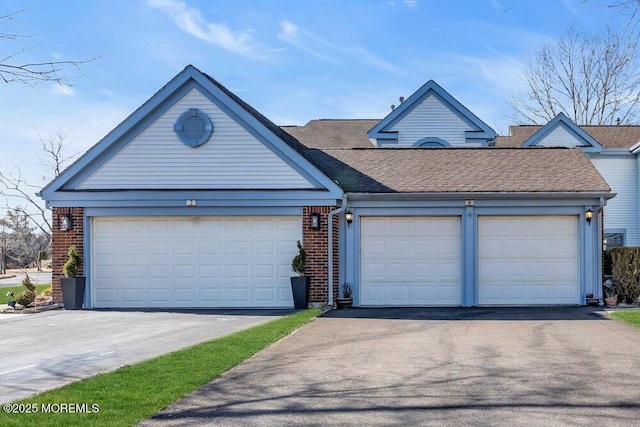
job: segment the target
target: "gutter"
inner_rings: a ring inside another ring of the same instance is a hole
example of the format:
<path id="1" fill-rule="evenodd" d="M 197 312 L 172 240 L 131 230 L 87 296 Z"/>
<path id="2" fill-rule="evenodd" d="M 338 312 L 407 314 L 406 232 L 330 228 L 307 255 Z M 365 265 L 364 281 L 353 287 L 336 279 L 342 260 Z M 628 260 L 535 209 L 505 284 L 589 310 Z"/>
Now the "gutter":
<path id="1" fill-rule="evenodd" d="M 331 211 L 328 216 L 328 276 L 329 274 L 328 281 L 328 306 L 333 307 L 334 301 L 333 288 L 334 290 L 334 276 L 333 271 L 334 267 L 333 256 L 333 216 L 344 211 L 347 206 L 347 195 L 345 192 L 343 195 L 341 207 Z"/>
<path id="2" fill-rule="evenodd" d="M 433 200 L 444 199 L 449 200 L 472 199 L 479 200 L 502 199 L 538 199 L 542 198 L 547 199 L 566 199 L 601 198 L 608 199 L 612 198 L 617 194 L 610 191 L 586 191 L 582 192 L 445 192 L 423 193 L 350 193 L 350 197 L 352 201 L 363 200 Z"/>

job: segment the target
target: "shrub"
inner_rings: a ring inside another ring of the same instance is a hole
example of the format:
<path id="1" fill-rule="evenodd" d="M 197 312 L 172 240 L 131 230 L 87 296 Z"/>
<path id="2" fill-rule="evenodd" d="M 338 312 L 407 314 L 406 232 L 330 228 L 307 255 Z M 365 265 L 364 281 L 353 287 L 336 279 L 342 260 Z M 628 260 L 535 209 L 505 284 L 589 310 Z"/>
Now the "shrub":
<path id="1" fill-rule="evenodd" d="M 24 286 L 27 290 L 35 292 L 36 290 L 36 285 L 33 284 L 29 275 L 25 273 L 25 277 L 22 282 L 22 286 Z"/>
<path id="2" fill-rule="evenodd" d="M 33 291 L 27 290 L 20 294 L 16 297 L 16 302 L 21 305 L 26 307 L 27 306 L 35 301 L 36 295 L 35 291 Z"/>
<path id="3" fill-rule="evenodd" d="M 612 271 L 614 278 L 614 284 L 619 300 L 629 304 L 634 304 L 640 296 L 640 247 L 620 247 L 611 249 Z"/>
<path id="4" fill-rule="evenodd" d="M 82 259 L 76 249 L 75 244 L 69 247 L 67 254 L 69 258 L 63 266 L 63 274 L 65 277 L 72 278 L 76 277 L 79 265 L 82 263 Z"/>
<path id="5" fill-rule="evenodd" d="M 304 274 L 306 261 L 306 252 L 303 247 L 300 241 L 297 241 L 298 253 L 292 260 L 291 265 L 292 270 L 296 273 L 301 276 Z"/>
<path id="6" fill-rule="evenodd" d="M 32 283 L 30 278 L 28 274 L 26 274 L 22 284 L 26 289 L 25 291 L 20 294 L 16 297 L 16 302 L 21 305 L 26 306 L 34 302 L 36 295 L 36 286 Z"/>

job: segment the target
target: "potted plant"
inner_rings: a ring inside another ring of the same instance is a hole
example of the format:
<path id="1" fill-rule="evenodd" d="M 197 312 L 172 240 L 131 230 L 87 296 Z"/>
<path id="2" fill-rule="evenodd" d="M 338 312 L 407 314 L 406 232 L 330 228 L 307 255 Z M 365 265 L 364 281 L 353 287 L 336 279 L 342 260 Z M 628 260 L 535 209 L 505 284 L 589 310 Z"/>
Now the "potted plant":
<path id="1" fill-rule="evenodd" d="M 604 283 L 605 303 L 606 306 L 617 306 L 618 302 L 617 294 L 613 283 L 611 279 L 607 279 Z"/>
<path id="2" fill-rule="evenodd" d="M 77 276 L 79 266 L 82 262 L 82 258 L 77 251 L 75 245 L 71 245 L 67 253 L 68 259 L 63 266 L 63 274 L 65 277 L 60 279 L 64 308 L 70 310 L 81 310 L 84 299 L 85 287 L 85 277 Z"/>
<path id="3" fill-rule="evenodd" d="M 291 265 L 292 271 L 299 275 L 291 277 L 291 284 L 294 302 L 294 307 L 297 309 L 308 309 L 310 281 L 310 277 L 304 275 L 306 264 L 306 253 L 300 241 L 297 241 L 298 252 L 292 260 Z"/>
<path id="4" fill-rule="evenodd" d="M 352 292 L 352 287 L 350 283 L 346 282 L 341 285 L 341 297 L 336 298 L 337 309 L 347 309 L 351 308 L 353 303 Z"/>

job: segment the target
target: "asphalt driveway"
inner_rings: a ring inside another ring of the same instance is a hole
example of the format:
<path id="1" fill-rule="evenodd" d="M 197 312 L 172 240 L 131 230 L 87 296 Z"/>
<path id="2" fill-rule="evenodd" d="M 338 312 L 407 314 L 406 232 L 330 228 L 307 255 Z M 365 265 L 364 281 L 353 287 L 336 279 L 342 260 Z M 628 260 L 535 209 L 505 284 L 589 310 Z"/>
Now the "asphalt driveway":
<path id="1" fill-rule="evenodd" d="M 204 310 L 163 312 L 159 311 L 103 311 L 93 310 L 73 311 L 58 310 L 34 314 L 0 314 L 0 403 L 9 402 L 125 365 L 131 364 L 202 342 L 291 313 L 293 310 Z"/>
<path id="2" fill-rule="evenodd" d="M 524 425 L 638 425 L 640 419 L 640 330 L 598 314 L 598 309 L 577 308 L 499 309 L 425 309 L 333 311 L 314 321 L 190 395 L 143 422 L 143 426 L 203 425 L 260 426 L 303 425 L 452 425 Z"/>

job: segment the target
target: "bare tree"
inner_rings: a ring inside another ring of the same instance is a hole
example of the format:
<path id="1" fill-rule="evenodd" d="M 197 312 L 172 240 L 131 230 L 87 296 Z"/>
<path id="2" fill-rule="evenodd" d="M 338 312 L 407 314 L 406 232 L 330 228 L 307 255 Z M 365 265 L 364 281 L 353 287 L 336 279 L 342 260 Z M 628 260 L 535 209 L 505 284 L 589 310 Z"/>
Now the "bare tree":
<path id="1" fill-rule="evenodd" d="M 100 56 L 96 56 L 86 60 L 46 61 L 22 62 L 17 59 L 32 48 L 21 48 L 13 51 L 7 54 L 0 54 L 0 79 L 6 83 L 20 83 L 32 86 L 39 82 L 45 81 L 68 85 L 71 85 L 69 80 L 66 76 L 65 71 L 69 67 L 77 69 L 83 76 L 84 74 L 80 68 L 80 65 L 95 61 Z M 0 31 L 0 40 L 12 41 L 19 42 L 36 36 L 39 34 L 24 34 L 17 31 L 13 32 L 8 29 L 5 31 Z M 0 27 L 5 28 L 11 24 L 17 23 L 18 17 L 30 9 L 23 9 L 4 15 L 0 15 Z"/>
<path id="2" fill-rule="evenodd" d="M 52 231 L 52 226 L 49 211 L 35 195 L 43 186 L 27 182 L 20 166 L 16 166 L 12 172 L 0 171 L 0 195 L 4 200 L 4 205 L 0 207 L 8 211 L 14 211 L 21 214 L 43 233 L 50 238 Z M 43 181 L 48 181 L 58 175 L 75 156 L 67 154 L 69 144 L 66 140 L 67 136 L 62 132 L 58 132 L 54 137 L 41 137 L 41 160 L 47 174 L 53 174 L 53 176 L 43 176 Z M 14 207 L 17 199 L 21 206 Z"/>
<path id="3" fill-rule="evenodd" d="M 513 110 L 513 119 L 520 123 L 533 124 L 544 124 L 561 112 L 564 113 L 579 125 L 612 124 L 619 119 L 621 124 L 637 123 L 640 117 L 640 70 L 636 56 L 638 45 L 638 37 L 629 37 L 628 33 L 615 33 L 609 30 L 604 33 L 586 34 L 571 27 L 566 34 L 552 43 L 542 46 L 523 67 L 521 77 L 526 86 L 526 91 L 513 95 L 508 102 Z"/>
<path id="4" fill-rule="evenodd" d="M 43 233 L 36 233 L 35 229 L 29 223 L 28 217 L 24 213 L 23 209 L 17 208 L 7 211 L 5 218 L 0 218 L 0 226 L 5 234 L 6 238 L 6 245 L 5 249 L 9 268 L 25 268 L 33 264 L 38 265 L 39 255 L 42 250 L 46 249 L 51 239 Z"/>
<path id="5" fill-rule="evenodd" d="M 69 143 L 66 141 L 67 135 L 65 132 L 59 131 L 54 136 L 40 137 L 41 145 L 41 157 L 42 165 L 45 171 L 53 174 L 53 176 L 49 175 L 43 175 L 43 181 L 49 181 L 58 176 L 62 171 L 64 166 L 68 164 L 72 159 L 76 157 L 79 153 L 68 154 Z"/>
<path id="6" fill-rule="evenodd" d="M 640 18 L 640 0 L 608 0 L 610 1 L 605 1 L 601 4 L 613 10 L 620 15 L 625 16 L 630 27 L 635 27 L 637 24 L 638 18 Z M 587 0 L 583 0 L 584 4 Z"/>

